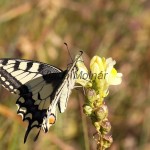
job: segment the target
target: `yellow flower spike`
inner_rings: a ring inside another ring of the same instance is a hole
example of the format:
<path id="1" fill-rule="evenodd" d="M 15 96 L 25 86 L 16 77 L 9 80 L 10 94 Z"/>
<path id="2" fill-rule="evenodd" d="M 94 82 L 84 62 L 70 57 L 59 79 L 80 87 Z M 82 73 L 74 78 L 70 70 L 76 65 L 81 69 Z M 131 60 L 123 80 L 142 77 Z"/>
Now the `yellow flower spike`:
<path id="1" fill-rule="evenodd" d="M 111 125 L 109 121 L 108 120 L 108 109 L 104 102 L 105 97 L 108 96 L 109 91 L 108 90 L 110 85 L 117 85 L 121 83 L 122 79 L 122 73 L 118 73 L 114 66 L 117 62 L 111 58 L 105 59 L 104 57 L 102 58 L 98 56 L 94 56 L 91 60 L 90 65 L 90 70 L 91 74 L 88 74 L 88 71 L 83 62 L 83 60 L 77 62 L 77 67 L 78 67 L 76 83 L 78 83 L 85 87 L 86 93 L 86 102 L 83 106 L 83 112 L 89 117 L 90 117 L 92 122 L 96 129 L 98 136 L 98 138 L 97 149 L 101 149 L 105 150 L 107 148 L 112 144 L 113 140 L 111 136 L 108 136 L 108 132 L 109 133 L 111 129 Z"/>
<path id="2" fill-rule="evenodd" d="M 101 58 L 97 56 L 94 56 L 91 61 L 90 66 L 90 67 L 92 74 L 95 73 L 98 75 L 96 76 L 96 75 L 94 76 L 93 74 L 94 78 L 95 76 L 97 77 L 93 79 L 95 80 L 94 85 L 94 87 L 99 90 L 101 97 L 106 97 L 108 93 L 105 92 L 108 91 L 109 85 L 116 85 L 121 83 L 122 79 L 121 80 L 122 75 L 121 73 L 117 73 L 116 69 L 112 67 L 116 64 L 116 61 L 111 58 L 105 59 L 106 58 Z"/>

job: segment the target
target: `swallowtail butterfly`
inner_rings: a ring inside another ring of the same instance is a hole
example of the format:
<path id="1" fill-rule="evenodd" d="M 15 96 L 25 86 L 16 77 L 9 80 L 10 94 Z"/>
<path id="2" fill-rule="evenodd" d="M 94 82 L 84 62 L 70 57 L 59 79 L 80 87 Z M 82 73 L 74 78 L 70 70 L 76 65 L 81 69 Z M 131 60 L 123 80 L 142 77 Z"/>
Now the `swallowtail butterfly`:
<path id="1" fill-rule="evenodd" d="M 23 121 L 28 120 L 28 126 L 25 135 L 24 139 L 24 143 L 26 142 L 29 132 L 35 127 L 40 129 L 35 139 L 36 140 L 40 132 L 41 128 L 42 128 L 44 132 L 47 132 L 51 126 L 55 123 L 56 119 L 56 111 L 57 105 L 61 114 L 64 112 L 67 106 L 68 99 L 72 89 L 74 88 L 75 82 L 75 78 L 74 76 L 77 70 L 76 64 L 82 54 L 82 51 L 81 54 L 77 56 L 75 60 L 71 66 L 67 70 L 63 71 L 60 69 L 48 64 L 35 61 L 19 59 L 7 59 L 9 58 L 0 59 L 0 81 L 3 87 L 4 87 L 12 93 L 18 94 L 19 98 L 17 99 L 16 104 L 18 107 L 17 114 L 22 116 Z"/>

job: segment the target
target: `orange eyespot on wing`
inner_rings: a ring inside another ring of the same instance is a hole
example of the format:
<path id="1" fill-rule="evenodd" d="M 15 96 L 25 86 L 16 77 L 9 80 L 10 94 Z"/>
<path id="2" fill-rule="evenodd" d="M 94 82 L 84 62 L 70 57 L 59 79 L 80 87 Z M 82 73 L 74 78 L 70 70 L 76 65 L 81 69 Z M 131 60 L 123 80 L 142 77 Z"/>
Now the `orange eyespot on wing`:
<path id="1" fill-rule="evenodd" d="M 49 118 L 49 124 L 54 124 L 56 120 L 56 116 L 53 114 L 51 114 Z"/>

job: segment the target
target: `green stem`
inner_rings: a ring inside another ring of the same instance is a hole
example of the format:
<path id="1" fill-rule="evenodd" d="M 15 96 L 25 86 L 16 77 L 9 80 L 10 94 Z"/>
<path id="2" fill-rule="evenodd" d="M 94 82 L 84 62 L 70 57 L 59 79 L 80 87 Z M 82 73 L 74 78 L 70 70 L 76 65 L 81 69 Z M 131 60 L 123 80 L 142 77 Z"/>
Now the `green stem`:
<path id="1" fill-rule="evenodd" d="M 86 120 L 86 116 L 83 114 L 82 105 L 84 104 L 81 103 L 81 99 L 84 99 L 80 97 L 83 95 L 79 94 L 79 102 L 81 110 L 80 108 L 81 112 L 82 122 L 83 129 L 84 139 L 85 146 L 85 150 L 90 150 L 90 147 L 88 135 L 88 129 Z"/>

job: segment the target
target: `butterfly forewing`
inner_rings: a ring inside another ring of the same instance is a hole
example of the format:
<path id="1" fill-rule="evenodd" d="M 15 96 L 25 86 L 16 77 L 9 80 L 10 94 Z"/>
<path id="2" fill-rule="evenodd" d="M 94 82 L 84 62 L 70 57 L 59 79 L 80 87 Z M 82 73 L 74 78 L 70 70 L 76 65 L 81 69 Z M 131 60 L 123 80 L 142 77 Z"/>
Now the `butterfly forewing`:
<path id="1" fill-rule="evenodd" d="M 18 88 L 22 85 L 28 82 L 41 76 L 46 75 L 52 73 L 58 73 L 63 71 L 53 66 L 43 63 L 35 61 L 26 60 L 16 59 L 1 59 L 0 62 L 0 80 L 2 85 L 11 92 L 14 93 L 16 93 Z"/>
<path id="2" fill-rule="evenodd" d="M 51 104 L 47 110 L 46 115 L 43 120 L 42 127 L 45 133 L 46 132 L 47 132 L 53 123 L 49 123 L 49 118 L 51 118 L 51 117 L 54 113 L 57 105 L 58 105 L 60 113 L 63 113 L 65 110 L 66 109 L 68 100 L 72 90 L 74 88 L 75 82 L 75 75 L 77 70 L 76 63 L 78 60 L 77 58 L 74 63 L 72 65 L 70 69 L 69 68 L 64 78 L 62 83 L 59 86 L 56 92 L 54 93 L 53 94 L 53 98 L 52 98 L 53 100 Z"/>

